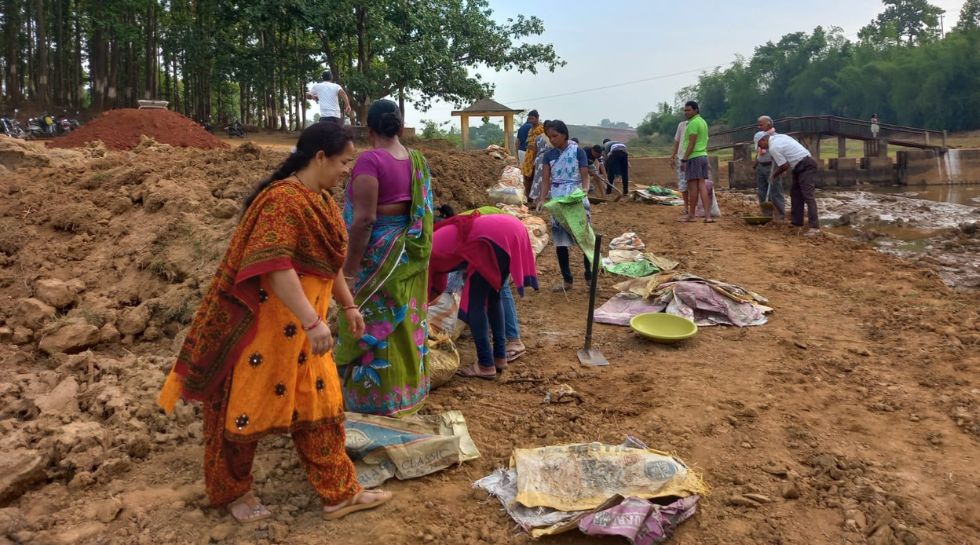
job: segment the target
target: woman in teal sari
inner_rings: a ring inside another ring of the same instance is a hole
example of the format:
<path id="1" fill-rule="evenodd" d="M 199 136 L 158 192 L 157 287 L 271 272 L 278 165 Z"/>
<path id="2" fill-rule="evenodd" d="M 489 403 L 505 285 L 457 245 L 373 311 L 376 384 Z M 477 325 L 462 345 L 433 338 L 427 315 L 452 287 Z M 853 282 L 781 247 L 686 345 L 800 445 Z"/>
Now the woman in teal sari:
<path id="1" fill-rule="evenodd" d="M 372 149 L 364 152 L 357 158 L 346 193 L 344 217 L 351 235 L 344 271 L 366 324 L 366 334 L 360 338 L 352 338 L 341 315 L 340 335 L 334 356 L 342 378 L 346 411 L 394 416 L 410 414 L 421 408 L 429 392 L 429 374 L 427 346 L 427 270 L 432 244 L 433 212 L 429 170 L 424 156 L 416 150 L 408 150 L 398 141 L 403 125 L 398 107 L 393 101 L 379 100 L 371 106 L 367 118 Z"/>

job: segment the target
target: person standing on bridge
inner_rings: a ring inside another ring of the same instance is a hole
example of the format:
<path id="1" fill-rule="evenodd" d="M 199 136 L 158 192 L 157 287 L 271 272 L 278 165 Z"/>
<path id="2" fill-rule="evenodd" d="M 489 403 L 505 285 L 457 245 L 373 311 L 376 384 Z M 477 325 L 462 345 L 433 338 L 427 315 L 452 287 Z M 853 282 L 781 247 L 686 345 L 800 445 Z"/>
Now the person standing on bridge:
<path id="1" fill-rule="evenodd" d="M 689 196 L 687 217 L 679 220 L 685 222 L 694 222 L 699 197 L 706 211 L 710 211 L 711 202 L 706 181 L 708 177 L 709 164 L 707 155 L 708 135 L 709 130 L 706 121 L 700 116 L 698 103 L 694 101 L 689 101 L 685 104 L 684 113 L 688 121 L 684 137 L 686 147 L 682 160 L 682 165 L 688 185 Z M 708 212 L 705 216 L 705 223 L 715 223 Z"/>
<path id="2" fill-rule="evenodd" d="M 816 202 L 814 194 L 818 168 L 809 151 L 792 137 L 780 134 L 763 134 L 757 142 L 758 147 L 766 150 L 777 167 L 773 174 L 773 178 L 777 178 L 785 172 L 792 169 L 791 206 L 791 221 L 794 226 L 802 227 L 804 223 L 803 214 L 805 204 L 809 223 L 809 229 L 807 236 L 819 235 L 819 222 Z"/>
<path id="3" fill-rule="evenodd" d="M 781 221 L 785 219 L 785 199 L 783 191 L 782 178 L 771 178 L 772 170 L 772 159 L 765 149 L 757 146 L 763 135 L 771 135 L 776 134 L 771 117 L 764 115 L 758 118 L 757 126 L 759 130 L 754 137 L 757 153 L 754 165 L 758 199 L 763 216 L 774 216 L 773 210 L 762 206 L 769 194 L 769 201 L 773 204 L 776 218 Z"/>

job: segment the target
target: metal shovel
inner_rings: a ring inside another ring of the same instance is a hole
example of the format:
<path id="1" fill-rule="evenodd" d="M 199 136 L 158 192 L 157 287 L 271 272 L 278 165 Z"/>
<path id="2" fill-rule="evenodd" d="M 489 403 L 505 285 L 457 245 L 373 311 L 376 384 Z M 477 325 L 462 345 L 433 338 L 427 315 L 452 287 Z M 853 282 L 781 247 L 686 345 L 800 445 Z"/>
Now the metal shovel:
<path id="1" fill-rule="evenodd" d="M 774 209 L 774 204 L 770 200 L 770 195 L 773 179 L 772 173 L 770 174 L 769 179 L 766 196 L 764 201 L 759 205 L 763 212 L 768 212 L 771 214 Z"/>
<path id="2" fill-rule="evenodd" d="M 594 316 L 595 301 L 599 270 L 599 264 L 602 236 L 596 233 L 594 251 L 591 263 L 592 271 L 591 277 L 589 305 L 587 319 L 587 326 L 584 349 L 577 351 L 578 359 L 582 365 L 589 366 L 605 366 L 609 364 L 608 360 L 599 350 L 592 348 L 592 335 Z"/>

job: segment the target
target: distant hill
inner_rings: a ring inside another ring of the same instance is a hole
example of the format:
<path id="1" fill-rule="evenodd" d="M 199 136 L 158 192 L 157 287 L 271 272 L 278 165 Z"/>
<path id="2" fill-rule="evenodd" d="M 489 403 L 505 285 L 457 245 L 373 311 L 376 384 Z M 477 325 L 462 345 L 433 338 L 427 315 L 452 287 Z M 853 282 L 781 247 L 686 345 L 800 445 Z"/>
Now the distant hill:
<path id="1" fill-rule="evenodd" d="M 584 144 L 600 144 L 604 138 L 624 142 L 628 142 L 636 137 L 637 133 L 635 129 L 629 129 L 607 128 L 593 126 L 577 125 L 569 125 L 570 137 L 576 137 Z"/>

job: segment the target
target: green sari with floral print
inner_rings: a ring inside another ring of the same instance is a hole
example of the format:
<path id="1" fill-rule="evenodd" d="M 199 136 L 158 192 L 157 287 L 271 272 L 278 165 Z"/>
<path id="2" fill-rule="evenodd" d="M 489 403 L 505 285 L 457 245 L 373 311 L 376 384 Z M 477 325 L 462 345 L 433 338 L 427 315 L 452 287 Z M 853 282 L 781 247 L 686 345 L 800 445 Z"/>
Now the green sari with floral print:
<path id="1" fill-rule="evenodd" d="M 366 333 L 358 339 L 351 336 L 345 316 L 340 316 L 338 340 L 333 354 L 342 379 L 346 410 L 353 412 L 397 416 L 413 413 L 424 403 L 430 388 L 427 340 L 428 336 L 427 321 L 428 264 L 432 246 L 433 212 L 430 172 L 424 155 L 413 149 L 410 153 L 412 164 L 412 199 L 409 214 L 400 216 L 377 216 L 364 258 L 362 270 L 353 281 L 352 291 L 366 324 Z M 344 218 L 349 228 L 353 220 L 354 210 L 352 199 L 348 196 L 344 209 Z"/>

